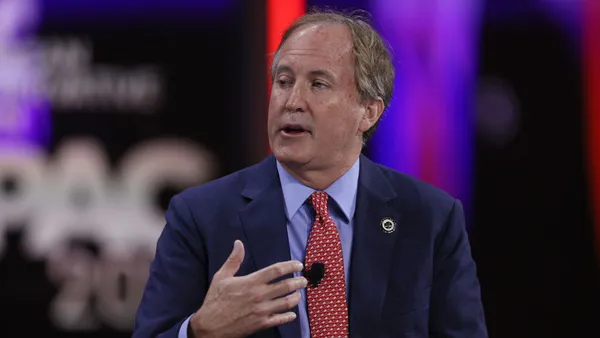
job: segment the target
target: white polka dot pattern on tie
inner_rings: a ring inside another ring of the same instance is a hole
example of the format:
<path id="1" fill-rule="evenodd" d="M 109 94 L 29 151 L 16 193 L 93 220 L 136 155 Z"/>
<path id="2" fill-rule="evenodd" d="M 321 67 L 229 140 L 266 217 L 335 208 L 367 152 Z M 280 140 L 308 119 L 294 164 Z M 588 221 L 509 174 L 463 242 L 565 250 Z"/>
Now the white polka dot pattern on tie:
<path id="1" fill-rule="evenodd" d="M 328 211 L 328 195 L 323 192 L 314 192 L 311 196 L 311 201 L 316 213 L 315 221 L 308 239 L 305 262 L 306 270 L 310 269 L 314 262 L 324 263 L 325 269 L 325 274 L 318 286 L 314 287 L 309 284 L 307 291 L 309 322 L 312 338 L 339 338 L 348 337 L 348 310 L 346 298 L 346 290 L 342 249 L 339 233 L 333 220 Z"/>

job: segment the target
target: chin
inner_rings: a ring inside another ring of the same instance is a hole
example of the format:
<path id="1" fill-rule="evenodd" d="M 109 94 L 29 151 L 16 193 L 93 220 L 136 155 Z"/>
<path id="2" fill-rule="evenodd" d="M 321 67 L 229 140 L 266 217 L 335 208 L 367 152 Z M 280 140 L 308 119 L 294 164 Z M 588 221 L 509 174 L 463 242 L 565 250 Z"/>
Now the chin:
<path id="1" fill-rule="evenodd" d="M 307 156 L 306 151 L 295 149 L 296 147 L 279 146 L 272 149 L 274 157 L 281 163 L 289 165 L 301 165 L 307 163 L 309 156 Z"/>

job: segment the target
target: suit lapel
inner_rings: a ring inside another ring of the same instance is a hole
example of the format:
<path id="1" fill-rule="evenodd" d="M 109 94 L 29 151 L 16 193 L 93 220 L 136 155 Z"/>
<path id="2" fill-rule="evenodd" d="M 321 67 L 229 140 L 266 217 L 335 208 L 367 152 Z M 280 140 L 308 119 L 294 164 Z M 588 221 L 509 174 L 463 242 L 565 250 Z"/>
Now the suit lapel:
<path id="1" fill-rule="evenodd" d="M 395 222 L 397 228 L 401 223 L 401 214 L 389 206 L 389 202 L 396 197 L 396 193 L 377 165 L 362 155 L 357 196 L 350 275 L 349 295 L 350 317 L 350 336 L 360 337 L 365 336 L 377 336 L 376 329 L 381 326 L 381 313 L 385 296 L 393 250 L 398 231 L 387 233 L 382 230 L 381 220 L 390 216 Z M 239 215 L 248 241 L 246 245 L 247 251 L 252 258 L 257 270 L 278 262 L 291 260 L 283 196 L 274 158 L 271 156 L 252 170 L 242 193 L 249 201 L 245 208 L 240 211 Z M 282 338 L 300 338 L 300 327 L 298 319 L 278 327 Z M 298 314 L 298 307 L 292 310 Z M 293 277 L 289 275 L 283 278 Z"/>
<path id="2" fill-rule="evenodd" d="M 279 180 L 274 157 L 270 156 L 256 167 L 250 175 L 242 194 L 249 202 L 246 207 L 238 212 L 248 241 L 247 250 L 254 261 L 257 271 L 278 262 L 291 260 L 287 228 L 287 219 L 285 214 L 283 194 Z M 282 338 L 300 338 L 300 327 L 298 319 L 278 327 Z M 298 306 L 292 310 L 298 315 Z M 294 277 L 290 274 L 282 278 Z"/>
<path id="3" fill-rule="evenodd" d="M 397 210 L 392 210 L 388 203 L 396 197 L 396 193 L 377 165 L 362 155 L 357 198 L 350 277 L 349 308 L 350 336 L 358 337 L 377 336 L 376 331 L 381 325 L 381 313 L 385 296 L 393 250 L 398 231 L 387 233 L 382 229 L 381 221 L 388 216 L 393 219 L 397 228 L 400 223 L 400 216 Z"/>

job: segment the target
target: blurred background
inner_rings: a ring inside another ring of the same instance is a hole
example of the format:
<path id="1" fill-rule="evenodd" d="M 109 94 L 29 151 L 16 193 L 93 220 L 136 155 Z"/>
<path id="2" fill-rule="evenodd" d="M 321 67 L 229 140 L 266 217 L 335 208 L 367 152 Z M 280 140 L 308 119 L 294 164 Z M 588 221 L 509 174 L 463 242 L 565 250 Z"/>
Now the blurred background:
<path id="1" fill-rule="evenodd" d="M 397 73 L 395 97 L 379 129 L 364 152 L 374 160 L 435 184 L 464 201 L 469 233 L 482 287 L 490 337 L 600 337 L 600 281 L 597 274 L 600 219 L 600 0 L 27 0 L 0 0 L 0 314 L 0 337 L 129 337 L 159 233 L 164 225 L 164 210 L 174 193 L 256 163 L 269 154 L 265 128 L 269 87 L 268 66 L 284 27 L 312 6 L 369 10 L 374 25 L 387 40 L 395 53 Z"/>

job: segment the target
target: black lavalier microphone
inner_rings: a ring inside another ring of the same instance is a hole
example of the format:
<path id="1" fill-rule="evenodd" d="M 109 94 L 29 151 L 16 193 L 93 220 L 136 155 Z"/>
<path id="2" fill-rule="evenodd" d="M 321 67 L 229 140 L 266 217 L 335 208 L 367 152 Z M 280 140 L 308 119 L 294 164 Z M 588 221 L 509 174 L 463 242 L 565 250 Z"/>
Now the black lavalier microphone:
<path id="1" fill-rule="evenodd" d="M 309 270 L 304 270 L 304 273 L 303 271 L 304 276 L 313 287 L 315 287 L 320 283 L 324 276 L 325 272 L 325 267 L 323 263 L 318 262 L 314 262 Z"/>

